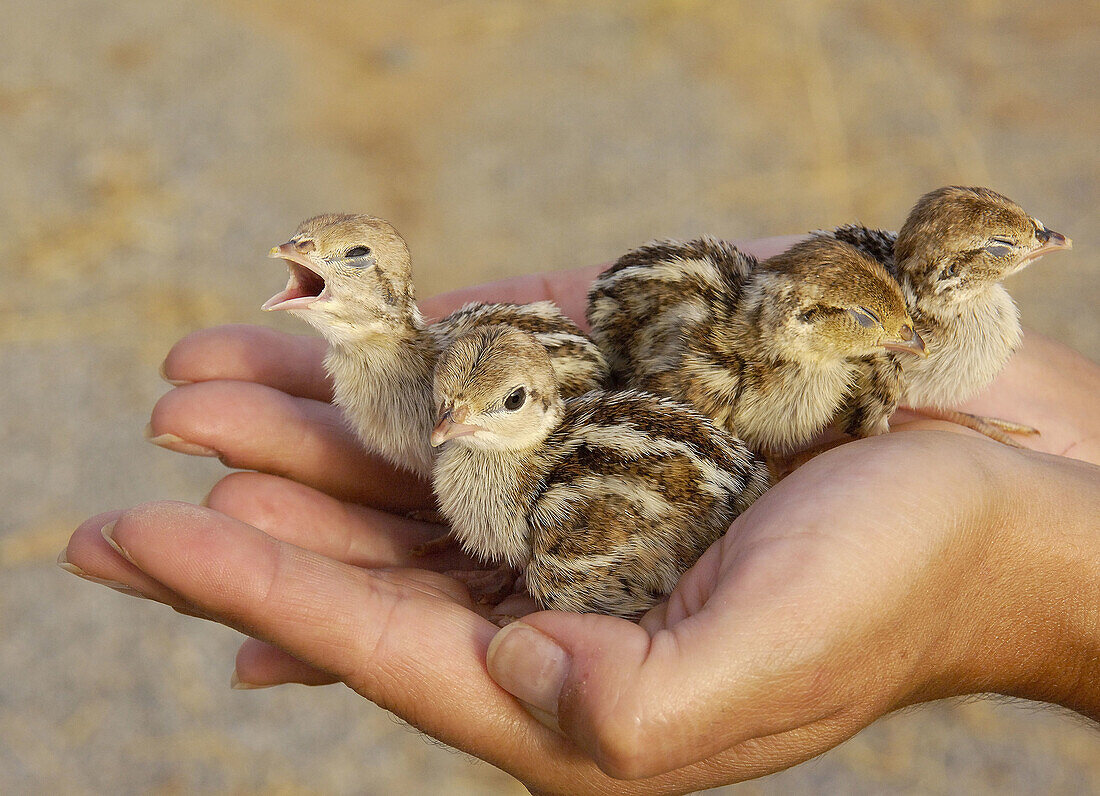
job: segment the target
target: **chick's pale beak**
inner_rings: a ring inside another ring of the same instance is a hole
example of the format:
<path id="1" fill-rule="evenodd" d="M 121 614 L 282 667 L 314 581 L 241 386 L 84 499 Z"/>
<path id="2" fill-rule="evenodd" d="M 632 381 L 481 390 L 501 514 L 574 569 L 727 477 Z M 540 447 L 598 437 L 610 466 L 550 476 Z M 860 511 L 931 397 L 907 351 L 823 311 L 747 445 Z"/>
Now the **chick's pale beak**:
<path id="1" fill-rule="evenodd" d="M 1037 232 L 1037 237 L 1041 245 L 1036 251 L 1036 253 L 1062 249 L 1072 249 L 1072 240 L 1061 233 L 1046 229 Z"/>
<path id="2" fill-rule="evenodd" d="M 483 430 L 481 427 L 463 424 L 469 412 L 466 406 L 460 405 L 456 407 L 444 406 L 438 417 L 437 423 L 431 434 L 431 446 L 436 447 L 451 439 L 471 435 Z"/>
<path id="3" fill-rule="evenodd" d="M 884 348 L 891 351 L 912 353 L 925 358 L 929 354 L 926 345 L 923 339 L 916 331 L 911 324 L 903 326 L 901 336 L 896 340 L 887 340 L 883 345 Z"/>

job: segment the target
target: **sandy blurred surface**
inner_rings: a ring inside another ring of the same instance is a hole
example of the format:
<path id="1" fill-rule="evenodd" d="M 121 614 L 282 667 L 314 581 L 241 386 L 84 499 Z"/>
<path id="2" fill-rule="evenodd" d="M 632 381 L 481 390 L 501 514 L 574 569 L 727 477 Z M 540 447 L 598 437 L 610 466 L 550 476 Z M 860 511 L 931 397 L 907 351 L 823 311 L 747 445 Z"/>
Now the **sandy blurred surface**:
<path id="1" fill-rule="evenodd" d="M 919 193 L 945 183 L 990 184 L 1075 240 L 1075 251 L 1045 259 L 1010 283 L 1027 324 L 1100 359 L 1100 260 L 1097 256 L 1100 7 L 1093 3 L 970 2 L 955 4 L 709 2 L 332 2 L 320 9 L 288 0 L 212 3 L 0 0 L 0 262 L 0 347 L 3 456 L 0 469 L 0 790 L 11 793 L 284 792 L 339 793 L 519 793 L 523 788 L 501 772 L 432 744 L 342 687 L 228 691 L 236 634 L 80 582 L 52 565 L 73 526 L 89 514 L 158 497 L 199 501 L 220 473 L 218 464 L 159 451 L 141 440 L 149 409 L 165 389 L 156 368 L 173 341 L 193 329 L 228 321 L 305 329 L 257 309 L 286 277 L 264 254 L 309 214 L 356 209 L 388 217 L 408 237 L 421 296 L 508 275 L 605 261 L 652 237 L 710 233 L 739 238 L 798 232 L 853 220 L 896 228 Z M 1100 741 L 1094 728 L 1043 707 L 973 703 L 932 705 L 888 718 L 818 760 L 733 790 L 754 792 L 1100 792 Z"/>

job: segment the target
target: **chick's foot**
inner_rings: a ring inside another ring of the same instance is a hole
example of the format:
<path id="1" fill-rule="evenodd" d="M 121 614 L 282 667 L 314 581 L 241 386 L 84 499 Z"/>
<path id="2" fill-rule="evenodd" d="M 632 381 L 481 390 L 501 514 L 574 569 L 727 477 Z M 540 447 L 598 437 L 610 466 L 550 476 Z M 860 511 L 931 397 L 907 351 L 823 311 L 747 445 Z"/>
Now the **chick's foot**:
<path id="1" fill-rule="evenodd" d="M 1039 430 L 1033 427 L 1018 423 L 997 418 L 980 416 L 955 410 L 928 408 L 911 409 L 916 413 L 932 419 L 942 420 L 958 424 L 976 431 L 990 438 L 1012 447 L 1024 447 L 1007 435 L 1010 433 L 1022 435 L 1039 435 Z"/>

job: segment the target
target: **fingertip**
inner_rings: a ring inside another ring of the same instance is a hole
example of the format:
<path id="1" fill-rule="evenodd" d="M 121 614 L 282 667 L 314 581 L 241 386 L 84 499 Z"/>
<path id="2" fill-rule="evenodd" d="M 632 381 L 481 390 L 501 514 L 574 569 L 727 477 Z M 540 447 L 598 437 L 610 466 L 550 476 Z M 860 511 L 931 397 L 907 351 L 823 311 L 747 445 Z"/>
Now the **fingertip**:
<path id="1" fill-rule="evenodd" d="M 193 382 L 188 380 L 175 378 L 169 373 L 169 365 L 167 357 L 160 365 L 158 369 L 158 374 L 161 379 L 172 386 L 182 386 Z"/>
<path id="2" fill-rule="evenodd" d="M 524 703 L 550 716 L 557 717 L 560 694 L 572 667 L 571 657 L 554 639 L 521 621 L 516 621 L 504 627 L 495 634 L 489 645 L 486 655 L 489 674 L 500 686 Z"/>

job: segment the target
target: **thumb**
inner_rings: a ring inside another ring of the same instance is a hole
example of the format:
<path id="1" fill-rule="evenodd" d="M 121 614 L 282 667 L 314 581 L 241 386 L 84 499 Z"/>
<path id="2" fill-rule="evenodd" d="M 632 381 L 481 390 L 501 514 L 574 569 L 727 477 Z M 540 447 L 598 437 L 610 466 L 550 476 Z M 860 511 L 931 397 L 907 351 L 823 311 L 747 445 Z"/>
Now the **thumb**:
<path id="1" fill-rule="evenodd" d="M 791 665 L 764 650 L 779 640 L 755 623 L 744 625 L 730 617 L 697 616 L 650 632 L 638 624 L 604 615 L 545 612 L 531 614 L 497 632 L 487 651 L 487 670 L 496 683 L 519 699 L 531 716 L 565 735 L 586 752 L 605 773 L 618 779 L 637 779 L 662 774 L 709 758 L 746 742 L 771 736 L 782 747 L 781 739 L 824 750 L 852 731 L 837 725 L 838 707 L 815 666 Z"/>
<path id="2" fill-rule="evenodd" d="M 566 735 L 589 754 L 604 772 L 617 779 L 637 779 L 662 773 L 699 761 L 739 740 L 727 734 L 737 726 L 729 718 L 731 697 L 738 687 L 727 680 L 720 639 L 711 639 L 710 650 L 700 648 L 691 631 L 659 629 L 651 636 L 643 627 L 628 621 L 600 615 L 545 612 L 529 615 L 497 632 L 487 651 L 488 674 L 504 689 L 519 699 L 527 711 L 542 723 Z"/>

